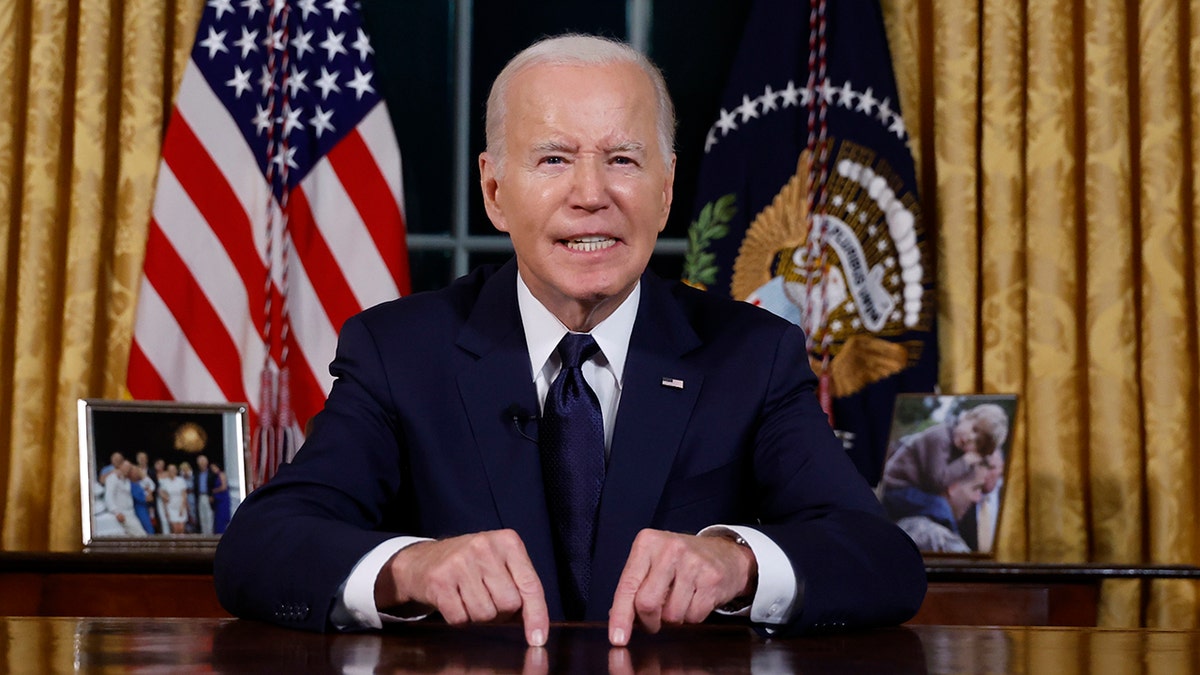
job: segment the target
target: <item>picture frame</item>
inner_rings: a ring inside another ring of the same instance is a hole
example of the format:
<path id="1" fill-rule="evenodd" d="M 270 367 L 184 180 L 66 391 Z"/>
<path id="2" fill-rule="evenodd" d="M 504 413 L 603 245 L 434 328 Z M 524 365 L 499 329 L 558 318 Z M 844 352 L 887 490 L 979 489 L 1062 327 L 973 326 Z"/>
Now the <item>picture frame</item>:
<path id="1" fill-rule="evenodd" d="M 214 548 L 230 517 L 247 495 L 248 462 L 248 406 L 243 403 L 197 403 L 95 399 L 80 399 L 77 404 L 83 549 Z M 114 459 L 128 467 L 113 467 Z M 141 499 L 145 508 L 134 505 Z"/>
<path id="2" fill-rule="evenodd" d="M 902 528 L 926 556 L 993 557 L 1003 513 L 1018 399 L 1017 394 L 899 394 L 895 401 L 884 466 L 876 492 L 890 520 Z"/>

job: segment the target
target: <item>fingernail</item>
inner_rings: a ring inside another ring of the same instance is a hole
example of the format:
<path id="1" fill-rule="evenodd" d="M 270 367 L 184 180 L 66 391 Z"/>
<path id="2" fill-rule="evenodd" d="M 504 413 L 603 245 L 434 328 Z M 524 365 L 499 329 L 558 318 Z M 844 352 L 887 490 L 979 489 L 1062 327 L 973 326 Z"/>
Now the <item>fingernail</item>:
<path id="1" fill-rule="evenodd" d="M 622 646 L 626 643 L 625 634 L 624 629 L 616 629 L 612 631 L 610 639 L 611 643 L 615 645 Z"/>
<path id="2" fill-rule="evenodd" d="M 541 629 L 535 629 L 531 635 L 530 644 L 537 647 L 544 646 L 545 642 L 545 635 Z"/>

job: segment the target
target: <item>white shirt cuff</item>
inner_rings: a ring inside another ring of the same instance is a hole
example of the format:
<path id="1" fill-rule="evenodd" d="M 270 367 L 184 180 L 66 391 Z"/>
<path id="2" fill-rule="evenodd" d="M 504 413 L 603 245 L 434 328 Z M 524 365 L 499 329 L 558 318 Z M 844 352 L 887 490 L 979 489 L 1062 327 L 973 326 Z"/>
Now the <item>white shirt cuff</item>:
<path id="1" fill-rule="evenodd" d="M 396 553 L 412 544 L 429 539 L 409 536 L 400 536 L 386 540 L 364 555 L 355 565 L 339 591 L 330 616 L 331 621 L 338 630 L 347 630 L 371 628 L 380 629 L 383 622 L 396 622 L 423 619 L 426 615 L 415 617 L 397 617 L 381 613 L 377 609 L 374 598 L 374 590 L 377 577 L 387 563 Z"/>
<path id="2" fill-rule="evenodd" d="M 790 562 L 783 550 L 771 538 L 754 528 L 736 525 L 713 525 L 703 529 L 698 534 L 703 535 L 722 530 L 733 532 L 740 536 L 750 548 L 756 559 L 758 570 L 758 579 L 756 591 L 748 613 L 751 622 L 765 624 L 784 624 L 790 620 L 797 595 L 797 579 Z M 746 615 L 746 611 L 729 613 L 718 610 L 721 614 Z"/>

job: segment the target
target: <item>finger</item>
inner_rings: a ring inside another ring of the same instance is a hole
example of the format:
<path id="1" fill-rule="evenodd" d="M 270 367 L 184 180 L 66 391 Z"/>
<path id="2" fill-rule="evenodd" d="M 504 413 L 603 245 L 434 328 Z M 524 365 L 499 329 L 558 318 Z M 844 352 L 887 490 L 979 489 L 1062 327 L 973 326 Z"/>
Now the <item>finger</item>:
<path id="1" fill-rule="evenodd" d="M 661 605 L 661 621 L 666 624 L 677 625 L 683 623 L 695 596 L 695 588 L 693 584 L 685 582 L 677 576 L 671 588 Z"/>
<path id="2" fill-rule="evenodd" d="M 636 540 L 618 582 L 609 614 L 609 638 L 612 645 L 622 647 L 628 644 L 636 614 L 634 603 L 650 565 L 649 557 Z"/>
<path id="3" fill-rule="evenodd" d="M 549 615 L 543 588 L 537 573 L 522 544 L 519 549 L 510 558 L 507 565 L 511 579 L 519 596 L 523 624 L 527 642 L 530 646 L 539 647 L 545 645 L 549 629 Z"/>

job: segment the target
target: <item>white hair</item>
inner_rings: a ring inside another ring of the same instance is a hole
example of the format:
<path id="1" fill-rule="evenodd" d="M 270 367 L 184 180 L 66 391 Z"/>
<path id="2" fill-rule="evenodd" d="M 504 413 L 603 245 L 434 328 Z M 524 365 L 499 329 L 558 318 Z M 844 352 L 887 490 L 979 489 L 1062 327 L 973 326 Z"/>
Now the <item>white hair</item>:
<path id="1" fill-rule="evenodd" d="M 598 36 L 581 34 L 567 34 L 540 40 L 521 51 L 510 60 L 495 79 L 487 101 L 485 126 L 487 151 L 497 162 L 497 167 L 502 167 L 505 156 L 504 137 L 504 125 L 507 114 L 506 94 L 514 77 L 522 71 L 536 65 L 595 65 L 629 63 L 636 65 L 649 77 L 655 90 L 657 115 L 656 126 L 659 145 L 665 165 L 669 166 L 674 147 L 675 127 L 675 111 L 661 71 L 643 54 L 626 43 Z"/>

